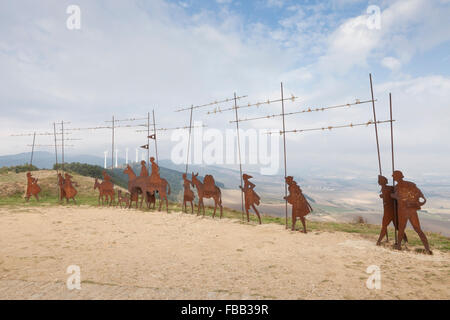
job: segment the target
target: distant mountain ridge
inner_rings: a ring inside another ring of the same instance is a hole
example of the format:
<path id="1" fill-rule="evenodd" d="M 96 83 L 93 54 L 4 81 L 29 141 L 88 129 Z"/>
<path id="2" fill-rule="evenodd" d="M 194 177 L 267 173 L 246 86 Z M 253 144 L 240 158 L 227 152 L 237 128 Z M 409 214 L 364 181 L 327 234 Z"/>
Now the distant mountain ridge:
<path id="1" fill-rule="evenodd" d="M 13 166 L 22 165 L 28 163 L 29 165 L 31 158 L 31 152 L 0 156 L 0 167 L 7 166 Z M 54 153 L 43 151 L 35 151 L 33 157 L 33 165 L 43 169 L 51 169 L 55 163 L 56 158 Z M 74 162 L 85 163 L 93 165 L 104 166 L 104 158 L 99 157 L 90 155 L 79 155 L 65 154 L 65 162 L 68 163 Z M 125 160 L 119 157 L 118 162 L 121 163 L 125 163 Z M 61 163 L 61 154 L 58 154 L 58 162 Z M 110 157 L 107 162 L 110 166 Z"/>
<path id="2" fill-rule="evenodd" d="M 85 176 L 90 176 L 94 178 L 101 178 L 100 173 L 104 165 L 104 158 L 87 155 L 67 155 L 65 158 L 66 167 L 68 170 L 75 169 L 75 172 Z M 183 192 L 182 183 L 182 174 L 185 172 L 165 167 L 163 164 L 167 162 L 160 162 L 160 175 L 167 180 L 171 188 L 170 200 L 174 201 L 181 197 Z M 26 164 L 30 162 L 31 152 L 12 155 L 0 156 L 0 167 L 11 167 Z M 49 152 L 38 151 L 33 154 L 33 165 L 41 169 L 53 169 L 55 162 L 55 155 Z M 125 163 L 125 159 L 118 159 L 119 167 L 112 169 L 105 169 L 110 172 L 116 184 L 126 188 L 128 184 L 128 176 L 123 173 Z M 133 163 L 129 163 L 136 175 L 139 175 L 141 168 L 140 163 Z M 215 184 L 221 188 L 225 188 L 224 183 L 217 179 Z M 86 174 L 90 170 L 96 174 Z M 79 171 L 82 167 L 87 172 Z M 81 164 L 86 164 L 94 167 L 84 166 Z M 200 180 L 203 180 L 203 176 L 200 174 Z M 191 179 L 189 173 L 187 179 Z"/>

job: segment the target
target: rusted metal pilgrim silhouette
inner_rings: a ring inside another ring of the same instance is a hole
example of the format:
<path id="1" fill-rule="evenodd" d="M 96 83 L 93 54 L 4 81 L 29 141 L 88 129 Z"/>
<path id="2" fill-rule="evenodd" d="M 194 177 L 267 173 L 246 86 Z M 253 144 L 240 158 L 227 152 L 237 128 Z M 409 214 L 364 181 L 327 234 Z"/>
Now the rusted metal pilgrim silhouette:
<path id="1" fill-rule="evenodd" d="M 182 207 L 187 213 L 187 202 L 190 202 L 191 204 L 192 214 L 194 211 L 194 207 L 193 202 L 195 198 L 195 194 L 194 193 L 191 189 L 190 187 L 191 185 L 194 186 L 192 182 L 191 181 L 187 179 L 187 174 L 184 173 L 182 176 L 183 180 L 184 194 L 183 199 L 183 203 Z"/>
<path id="2" fill-rule="evenodd" d="M 141 161 L 141 169 L 140 176 L 143 177 L 147 177 L 149 176 L 147 168 L 146 161 Z"/>
<path id="3" fill-rule="evenodd" d="M 158 192 L 160 199 L 159 210 L 161 212 L 162 202 L 165 201 L 167 213 L 168 211 L 168 197 L 167 195 L 171 193 L 171 189 L 169 184 L 166 179 L 160 178 L 159 167 L 155 161 L 155 157 L 150 157 L 151 167 L 151 172 L 149 180 L 148 188 L 148 192 L 151 194 Z"/>
<path id="4" fill-rule="evenodd" d="M 197 179 L 198 173 L 196 174 L 192 173 L 192 182 L 197 189 L 198 197 L 199 197 L 198 204 L 198 211 L 197 216 L 200 212 L 200 208 L 204 209 L 203 210 L 203 217 L 205 214 L 205 209 L 204 205 L 203 198 L 213 198 L 215 206 L 212 218 L 213 217 L 214 219 L 218 205 L 220 209 L 220 218 L 222 218 L 223 211 L 221 195 L 221 189 L 215 185 L 214 179 L 212 175 L 205 175 L 203 183 Z"/>
<path id="5" fill-rule="evenodd" d="M 258 218 L 259 222 L 259 224 L 261 224 L 261 220 L 260 215 L 258 211 L 255 206 L 260 204 L 260 198 L 258 194 L 254 191 L 255 186 L 256 185 L 249 181 L 249 179 L 253 178 L 252 176 L 245 174 L 243 174 L 244 187 L 240 186 L 239 186 L 242 191 L 243 191 L 245 199 L 245 210 L 247 215 L 247 219 L 248 223 L 250 221 L 249 216 L 249 211 L 250 207 L 252 207 L 256 214 Z"/>
<path id="6" fill-rule="evenodd" d="M 119 189 L 118 192 L 118 206 L 119 204 L 121 208 L 123 208 L 123 204 L 127 209 L 129 207 L 130 201 L 129 194 L 122 195 L 122 190 Z"/>
<path id="7" fill-rule="evenodd" d="M 288 186 L 288 190 L 289 194 L 288 196 L 284 198 L 288 203 L 292 205 L 292 226 L 291 230 L 294 231 L 297 218 L 301 218 L 300 219 L 303 225 L 303 232 L 306 233 L 306 223 L 305 216 L 314 210 L 312 208 L 304 196 L 301 189 L 294 180 L 292 176 L 289 176 L 285 179 Z"/>
<path id="8" fill-rule="evenodd" d="M 128 188 L 131 195 L 131 200 L 133 201 L 137 201 L 137 198 L 140 193 L 144 195 L 149 194 L 154 195 L 155 191 L 160 195 L 160 199 L 159 212 L 162 206 L 162 202 L 165 201 L 166 205 L 166 209 L 168 212 L 168 199 L 167 195 L 171 193 L 171 189 L 169 184 L 166 179 L 161 178 L 159 175 L 159 169 L 158 165 L 154 162 L 154 158 L 152 157 L 149 159 L 152 163 L 152 172 L 150 177 L 142 176 L 137 177 L 129 164 L 123 172 L 129 176 L 129 181 Z M 142 206 L 142 199 L 141 201 L 141 208 Z M 136 209 L 137 207 L 137 202 L 136 203 Z M 130 205 L 131 208 L 131 201 Z"/>
<path id="9" fill-rule="evenodd" d="M 155 209 L 156 203 L 155 193 L 154 192 L 152 193 L 146 192 L 142 198 L 141 197 L 141 202 L 140 206 L 142 209 L 142 202 L 144 198 L 147 206 L 147 208 L 151 209 L 150 208 L 153 203 L 153 209 Z M 141 161 L 141 169 L 140 176 L 143 177 L 147 177 L 149 176 L 147 168 L 146 161 Z"/>
<path id="10" fill-rule="evenodd" d="M 65 199 L 64 183 L 64 179 L 61 173 L 58 173 L 58 186 L 60 190 L 59 191 L 59 201 L 61 202 L 64 197 Z"/>
<path id="11" fill-rule="evenodd" d="M 397 200 L 398 210 L 398 242 L 396 246 L 397 249 L 401 250 L 401 242 L 405 235 L 405 230 L 408 219 L 419 236 L 428 254 L 432 254 L 432 251 L 430 250 L 427 238 L 423 231 L 421 230 L 419 218 L 417 212 L 426 203 L 426 199 L 420 189 L 412 182 L 403 180 L 404 177 L 401 171 L 396 170 L 393 174 L 394 181 L 398 183 L 394 188 L 393 198 Z"/>
<path id="12" fill-rule="evenodd" d="M 65 172 L 64 179 L 61 174 L 58 174 L 58 184 L 60 188 L 61 192 L 60 193 L 60 200 L 64 199 L 65 197 L 67 204 L 71 198 L 74 202 L 76 204 L 75 196 L 77 195 L 77 191 L 73 185 L 73 183 L 71 179 L 73 178 L 70 174 L 66 173 Z"/>
<path id="13" fill-rule="evenodd" d="M 376 245 L 381 245 L 382 240 L 386 235 L 387 241 L 389 241 L 388 237 L 387 228 L 390 223 L 393 222 L 395 228 L 398 229 L 398 221 L 395 219 L 396 201 L 392 196 L 394 192 L 394 187 L 388 185 L 388 179 L 380 174 L 378 177 L 378 183 L 381 187 L 380 197 L 383 201 L 383 209 L 384 209 L 382 222 L 382 226 L 379 238 Z M 404 239 L 407 243 L 407 237 L 405 233 Z"/>
<path id="14" fill-rule="evenodd" d="M 99 194 L 98 203 L 100 206 L 100 197 L 102 201 L 102 207 L 104 204 L 104 198 L 106 198 L 106 200 L 109 206 L 114 203 L 115 203 L 115 196 L 114 185 L 111 181 L 111 177 L 104 170 L 102 174 L 104 179 L 105 180 L 100 183 L 99 184 L 97 177 L 95 180 L 94 186 L 94 190 L 98 188 L 99 190 Z"/>
<path id="15" fill-rule="evenodd" d="M 33 196 L 35 197 L 38 202 L 39 200 L 39 196 L 38 196 L 41 190 L 41 189 L 38 184 L 37 185 L 38 179 L 33 178 L 31 172 L 27 172 L 26 177 L 27 175 L 27 187 L 25 197 L 26 201 L 28 202 L 31 196 Z"/>

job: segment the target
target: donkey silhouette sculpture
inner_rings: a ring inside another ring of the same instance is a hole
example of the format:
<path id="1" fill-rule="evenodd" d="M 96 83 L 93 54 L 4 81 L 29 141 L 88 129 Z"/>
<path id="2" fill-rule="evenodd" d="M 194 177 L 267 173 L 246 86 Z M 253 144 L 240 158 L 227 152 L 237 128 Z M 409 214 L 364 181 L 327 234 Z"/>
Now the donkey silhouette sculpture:
<path id="1" fill-rule="evenodd" d="M 184 208 L 187 213 L 187 202 L 190 202 L 191 204 L 192 214 L 194 211 L 194 207 L 193 203 L 195 198 L 195 194 L 194 193 L 191 189 L 190 187 L 191 185 L 194 186 L 192 182 L 191 181 L 187 179 L 187 175 L 185 174 L 182 175 L 183 179 L 184 195 L 183 199 L 183 203 L 182 208 Z"/>
<path id="2" fill-rule="evenodd" d="M 111 182 L 104 181 L 100 183 L 99 183 L 97 178 L 96 177 L 94 184 L 94 190 L 99 189 L 98 205 L 100 205 L 100 198 L 102 201 L 102 207 L 104 204 L 105 197 L 109 206 L 115 203 L 115 193 L 113 185 Z M 112 189 L 111 187 L 112 184 Z"/>
<path id="3" fill-rule="evenodd" d="M 196 174 L 192 173 L 192 182 L 196 187 L 199 199 L 198 202 L 198 211 L 197 216 L 200 212 L 200 208 L 204 209 L 203 210 L 203 217 L 205 214 L 205 209 L 203 199 L 206 198 L 213 198 L 215 206 L 212 218 L 213 217 L 214 219 L 218 205 L 220 209 L 220 218 L 222 218 L 223 211 L 221 195 L 221 189 L 215 185 L 214 179 L 212 175 L 206 175 L 203 184 L 198 178 L 198 173 Z"/>

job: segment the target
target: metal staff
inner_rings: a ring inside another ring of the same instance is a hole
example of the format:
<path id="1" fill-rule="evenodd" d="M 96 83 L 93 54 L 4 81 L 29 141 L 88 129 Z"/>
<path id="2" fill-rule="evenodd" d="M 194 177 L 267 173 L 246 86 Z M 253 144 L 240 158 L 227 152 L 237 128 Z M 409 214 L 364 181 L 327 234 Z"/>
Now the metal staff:
<path id="1" fill-rule="evenodd" d="M 393 174 L 395 170 L 394 153 L 394 149 L 393 128 L 393 123 L 392 118 L 393 120 L 392 101 L 392 97 L 391 93 L 389 93 L 390 111 L 390 118 L 391 122 L 390 126 L 391 132 L 391 147 L 392 167 L 392 172 Z M 394 226 L 395 242 L 398 243 L 397 235 L 398 225 L 398 213 L 397 202 L 398 201 L 394 200 L 394 218 L 396 223 Z M 393 178 L 393 187 L 395 187 L 395 181 Z"/>
<path id="2" fill-rule="evenodd" d="M 244 222 L 244 192 L 243 188 L 244 188 L 243 184 L 242 169 L 241 152 L 240 141 L 239 124 L 238 117 L 237 98 L 237 96 L 235 92 L 234 95 L 235 110 L 236 126 L 237 136 L 238 148 L 239 164 L 240 168 L 240 172 L 241 190 L 241 194 L 242 214 L 242 219 Z"/>
<path id="3" fill-rule="evenodd" d="M 150 170 L 150 159 L 149 161 L 150 156 L 149 152 L 150 138 L 150 112 L 148 112 L 147 115 L 147 157 L 146 161 L 148 170 Z M 156 132 L 155 134 L 155 139 L 156 137 Z"/>
<path id="4" fill-rule="evenodd" d="M 58 180 L 59 175 L 58 160 L 57 143 L 56 125 L 57 124 L 53 123 L 54 131 L 55 150 L 55 165 L 57 176 L 57 187 L 58 199 L 60 199 L 60 189 L 58 183 L 59 185 L 59 178 Z"/>
<path id="5" fill-rule="evenodd" d="M 155 113 L 153 108 L 153 121 L 154 133 L 155 147 L 156 159 L 158 165 L 159 163 L 158 157 L 157 140 L 156 128 L 155 117 Z"/>
<path id="6" fill-rule="evenodd" d="M 64 175 L 64 161 L 65 163 L 64 154 L 64 121 L 61 121 L 61 128 L 62 142 L 61 146 L 62 150 L 62 172 Z"/>
<path id="7" fill-rule="evenodd" d="M 33 138 L 32 150 L 31 154 L 30 165 L 30 171 L 33 163 L 33 158 L 35 145 L 35 141 L 36 133 L 34 133 Z"/>
<path id="8" fill-rule="evenodd" d="M 374 118 L 375 132 L 377 148 L 378 159 L 379 173 L 381 175 L 382 175 L 381 160 L 380 153 L 379 140 L 378 135 L 378 131 L 376 115 L 375 105 L 373 87 L 372 80 L 372 76 L 373 75 L 369 74 L 370 81 L 370 85 L 372 100 L 373 114 Z"/>
<path id="9" fill-rule="evenodd" d="M 115 120 L 113 115 L 112 118 L 112 127 L 111 125 L 112 133 L 112 150 L 111 159 L 112 157 L 111 169 L 114 169 L 114 152 L 115 146 L 114 148 L 115 140 Z"/>
<path id="10" fill-rule="evenodd" d="M 191 139 L 192 124 L 193 112 L 194 107 L 195 106 L 191 105 L 190 116 L 189 130 L 187 151 L 186 166 L 185 174 L 187 175 L 188 170 L 189 158 L 190 147 L 191 141 L 190 143 Z"/>
<path id="11" fill-rule="evenodd" d="M 287 173 L 287 169 L 286 148 L 286 137 L 285 130 L 286 132 L 285 125 L 285 118 L 284 113 L 285 115 L 284 104 L 284 95 L 283 84 L 281 81 L 281 94 L 282 114 L 282 120 L 283 134 L 284 154 L 284 174 L 285 194 L 285 198 L 288 198 L 287 197 L 287 185 L 286 181 Z M 288 204 L 287 199 L 285 199 L 285 224 L 286 230 L 288 227 Z"/>

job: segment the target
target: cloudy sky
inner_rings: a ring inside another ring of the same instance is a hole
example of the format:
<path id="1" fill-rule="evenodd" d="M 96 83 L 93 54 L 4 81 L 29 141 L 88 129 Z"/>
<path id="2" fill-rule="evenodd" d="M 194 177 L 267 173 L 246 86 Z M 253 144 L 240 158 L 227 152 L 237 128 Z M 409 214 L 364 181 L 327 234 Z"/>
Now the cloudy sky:
<path id="1" fill-rule="evenodd" d="M 394 105 L 396 162 L 406 175 L 418 179 L 432 178 L 439 175 L 450 176 L 450 108 L 450 0 L 360 1 L 356 0 L 306 1 L 282 0 L 242 0 L 60 1 L 19 1 L 5 0 L 0 2 L 0 136 L 0 155 L 29 151 L 30 138 L 9 137 L 16 132 L 49 131 L 54 121 L 71 121 L 70 128 L 103 125 L 114 114 L 117 118 L 140 117 L 155 109 L 157 125 L 161 127 L 185 126 L 189 121 L 189 113 L 174 113 L 176 109 L 231 97 L 235 93 L 249 96 L 241 103 L 280 98 L 280 81 L 284 82 L 286 95 L 295 94 L 300 100 L 285 105 L 287 113 L 310 107 L 326 106 L 370 99 L 369 73 L 373 74 L 379 121 L 388 118 L 388 93 L 392 92 Z M 324 132 L 289 134 L 287 142 L 289 173 L 296 174 L 356 176 L 376 176 L 378 169 L 373 126 Z M 367 104 L 348 109 L 291 116 L 286 119 L 286 129 L 300 129 L 363 122 L 373 119 L 371 106 Z M 72 138 L 82 138 L 70 152 L 103 156 L 103 152 L 110 149 L 110 131 L 100 130 L 96 132 L 73 133 Z M 206 108 L 194 113 L 194 119 L 219 130 L 232 129 L 233 112 L 207 117 Z M 132 150 L 146 142 L 142 135 L 131 129 L 118 129 L 116 140 L 121 157 L 126 147 Z M 379 125 L 383 170 L 390 171 L 389 126 Z M 66 26 L 67 6 L 77 4 L 81 10 L 81 30 L 69 30 Z M 279 103 L 240 111 L 241 118 L 260 116 L 281 112 Z M 282 122 L 278 119 L 242 123 L 242 129 L 279 129 Z M 170 131 L 160 135 L 160 158 L 170 158 L 173 143 Z M 374 23 L 374 12 L 367 9 L 374 5 L 380 9 L 379 29 Z M 51 144 L 51 137 L 39 137 L 37 143 Z"/>

